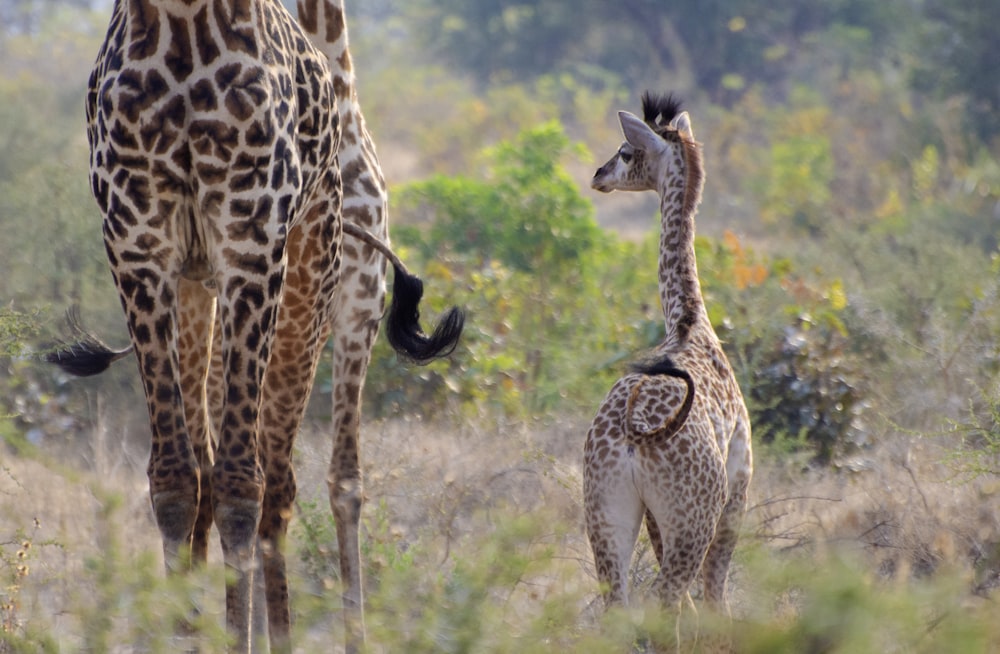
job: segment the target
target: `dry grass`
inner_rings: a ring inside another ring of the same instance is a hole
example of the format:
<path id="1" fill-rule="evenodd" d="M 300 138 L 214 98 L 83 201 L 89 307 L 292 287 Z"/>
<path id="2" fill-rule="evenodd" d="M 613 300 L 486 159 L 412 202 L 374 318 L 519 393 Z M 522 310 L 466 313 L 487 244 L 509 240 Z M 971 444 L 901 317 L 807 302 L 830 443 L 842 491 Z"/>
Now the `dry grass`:
<path id="1" fill-rule="evenodd" d="M 585 424 L 440 427 L 412 420 L 366 425 L 363 455 L 368 502 L 363 515 L 372 651 L 598 651 L 609 643 L 592 638 L 601 622 L 597 589 L 581 517 L 580 457 Z M 818 597 L 828 597 L 830 579 L 844 579 L 843 564 L 866 597 L 882 598 L 869 611 L 922 612 L 927 623 L 942 619 L 934 609 L 939 602 L 969 608 L 964 620 L 974 620 L 991 604 L 990 593 L 1000 576 L 1000 482 L 990 477 L 956 483 L 944 463 L 946 448 L 912 436 L 885 438 L 886 446 L 836 470 L 806 470 L 790 462 L 759 461 L 752 488 L 751 508 L 733 572 L 734 613 L 749 634 L 741 649 L 753 652 L 763 633 L 778 633 L 801 644 L 803 625 Z M 161 564 L 160 545 L 149 507 L 142 465 L 123 459 L 120 445 L 105 446 L 107 452 L 82 466 L 48 457 L 5 456 L 0 476 L 0 572 L 4 572 L 5 621 L 26 639 L 47 637 L 61 651 L 76 651 L 95 639 L 86 622 L 95 618 L 94 596 L 108 601 L 115 618 L 103 629 L 110 640 L 155 643 L 135 614 L 156 610 L 157 595 L 143 595 L 142 586 L 170 595 L 172 588 L 155 588 Z M 303 434 L 296 452 L 301 501 L 290 539 L 299 652 L 340 642 L 334 543 L 322 540 L 331 531 L 325 481 L 330 446 L 318 425 Z M 200 581 L 204 620 L 221 622 L 221 581 L 216 572 Z M 25 541 L 30 541 L 29 574 L 15 578 L 11 562 Z M 647 554 L 637 559 L 633 575 L 642 588 L 656 571 Z M 901 595 L 914 597 L 915 608 L 886 608 Z M 912 589 L 930 584 L 938 594 L 922 599 Z M 476 645 L 462 650 L 463 636 Z"/>
<path id="2" fill-rule="evenodd" d="M 877 450 L 843 464 L 838 471 L 822 470 L 801 471 L 773 468 L 755 476 L 754 495 L 756 503 L 751 511 L 748 536 L 781 551 L 804 550 L 815 553 L 832 547 L 852 553 L 865 562 L 880 579 L 902 581 L 933 576 L 941 567 L 977 574 L 976 592 L 989 590 L 988 576 L 999 571 L 986 555 L 1000 543 L 1000 480 L 988 476 L 962 481 L 946 463 L 954 445 L 897 434 Z"/>

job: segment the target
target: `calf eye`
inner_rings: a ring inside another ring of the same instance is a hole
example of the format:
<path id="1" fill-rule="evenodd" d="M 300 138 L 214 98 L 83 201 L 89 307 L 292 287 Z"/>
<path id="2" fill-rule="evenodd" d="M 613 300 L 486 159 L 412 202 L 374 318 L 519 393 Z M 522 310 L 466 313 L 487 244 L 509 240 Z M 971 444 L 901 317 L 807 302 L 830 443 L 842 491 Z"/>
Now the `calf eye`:
<path id="1" fill-rule="evenodd" d="M 619 155 L 624 164 L 628 164 L 631 160 L 633 155 L 629 152 L 625 151 L 619 151 Z"/>

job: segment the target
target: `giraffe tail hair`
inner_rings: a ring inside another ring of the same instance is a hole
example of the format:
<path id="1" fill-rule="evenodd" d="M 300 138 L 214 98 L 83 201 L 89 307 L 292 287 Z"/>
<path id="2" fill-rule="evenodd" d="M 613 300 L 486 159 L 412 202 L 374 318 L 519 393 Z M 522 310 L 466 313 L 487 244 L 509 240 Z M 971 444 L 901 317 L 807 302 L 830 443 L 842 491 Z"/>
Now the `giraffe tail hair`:
<path id="1" fill-rule="evenodd" d="M 394 272 L 393 294 L 388 315 L 386 334 L 390 344 L 400 356 L 419 364 L 425 364 L 435 359 L 450 355 L 455 349 L 464 326 L 464 311 L 453 306 L 441 319 L 431 335 L 424 334 L 419 322 L 419 304 L 423 294 L 423 281 L 411 273 L 387 244 L 360 226 L 346 222 L 342 225 L 345 234 L 369 244 L 385 256 L 393 266 Z"/>
<path id="2" fill-rule="evenodd" d="M 44 355 L 45 361 L 55 365 L 68 374 L 81 377 L 97 375 L 103 372 L 116 361 L 132 353 L 132 345 L 120 350 L 114 350 L 84 329 L 81 324 L 78 307 L 74 306 L 67 310 L 67 322 L 75 340 L 70 342 L 60 341 Z"/>
<path id="3" fill-rule="evenodd" d="M 450 355 L 455 349 L 464 326 L 465 314 L 459 307 L 452 307 L 440 320 L 431 335 L 425 335 L 419 323 L 419 303 L 423 294 L 423 283 L 420 278 L 409 273 L 402 267 L 394 266 L 393 293 L 387 321 L 387 337 L 391 346 L 401 356 L 420 364 L 428 363 L 432 360 Z"/>

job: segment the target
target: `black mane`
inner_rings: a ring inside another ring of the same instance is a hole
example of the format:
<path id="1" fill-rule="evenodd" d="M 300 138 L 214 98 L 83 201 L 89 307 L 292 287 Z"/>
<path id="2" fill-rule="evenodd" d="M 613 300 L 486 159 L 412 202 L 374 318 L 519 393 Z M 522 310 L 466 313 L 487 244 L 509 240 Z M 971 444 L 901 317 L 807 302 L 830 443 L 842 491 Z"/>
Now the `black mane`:
<path id="1" fill-rule="evenodd" d="M 671 94 L 661 95 L 645 91 L 642 96 L 643 120 L 648 124 L 655 127 L 662 127 L 667 125 L 680 113 L 682 101 Z"/>

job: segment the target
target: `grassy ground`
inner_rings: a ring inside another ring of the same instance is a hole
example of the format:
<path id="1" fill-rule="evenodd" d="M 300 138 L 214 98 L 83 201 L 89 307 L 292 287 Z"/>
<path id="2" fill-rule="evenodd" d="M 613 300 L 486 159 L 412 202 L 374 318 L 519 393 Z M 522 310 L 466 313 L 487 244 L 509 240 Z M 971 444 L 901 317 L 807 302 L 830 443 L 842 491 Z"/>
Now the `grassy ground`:
<path id="1" fill-rule="evenodd" d="M 580 462 L 585 420 L 556 426 L 529 425 L 444 427 L 411 420 L 368 425 L 365 429 L 364 460 L 368 500 L 363 517 L 370 650 L 374 652 L 625 652 L 637 633 L 662 631 L 666 623 L 651 604 L 603 617 L 581 518 Z M 734 645 L 739 652 L 987 652 L 1000 648 L 1000 636 L 991 593 L 1000 572 L 1000 483 L 995 479 L 956 480 L 944 462 L 950 450 L 936 442 L 900 435 L 836 469 L 810 470 L 789 457 L 759 456 L 745 532 L 732 570 Z M 143 462 L 104 436 L 89 454 L 71 462 L 65 452 L 29 455 L 5 452 L 0 473 L 0 615 L 4 628 L 0 651 L 173 651 L 171 623 L 195 600 L 202 609 L 196 625 L 211 649 L 223 641 L 221 554 L 215 545 L 209 571 L 183 582 L 163 579 L 159 541 L 148 504 Z M 289 539 L 297 652 L 327 651 L 342 640 L 335 545 L 324 480 L 330 448 L 319 426 L 305 432 L 296 451 L 300 496 Z M 633 576 L 641 597 L 656 571 L 645 548 L 636 559 Z M 717 620 L 702 610 L 701 633 L 716 630 Z"/>

